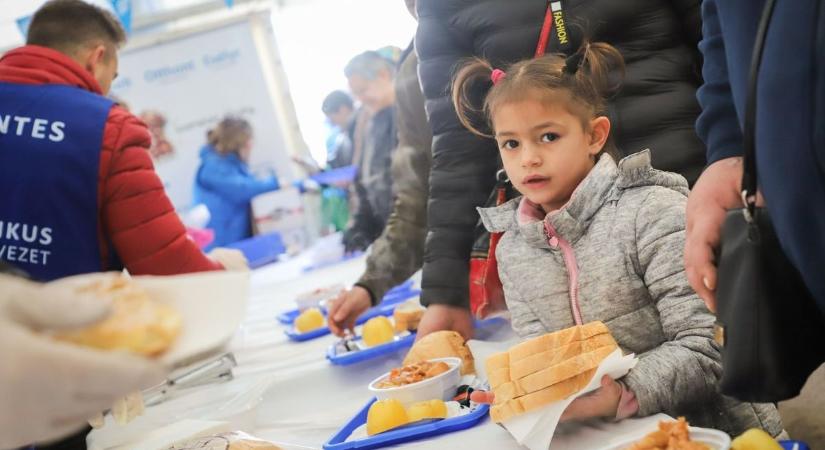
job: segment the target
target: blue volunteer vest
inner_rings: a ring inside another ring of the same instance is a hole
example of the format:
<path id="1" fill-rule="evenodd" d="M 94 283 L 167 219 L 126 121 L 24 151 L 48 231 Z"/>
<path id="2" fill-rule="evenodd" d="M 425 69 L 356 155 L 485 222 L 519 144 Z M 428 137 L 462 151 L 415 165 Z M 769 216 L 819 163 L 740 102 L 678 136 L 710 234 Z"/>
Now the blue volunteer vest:
<path id="1" fill-rule="evenodd" d="M 34 279 L 45 281 L 72 275 L 100 271 L 104 268 L 98 238 L 98 174 L 104 127 L 113 102 L 106 98 L 75 87 L 59 85 L 27 85 L 0 83 L 0 258 L 30 274 Z"/>

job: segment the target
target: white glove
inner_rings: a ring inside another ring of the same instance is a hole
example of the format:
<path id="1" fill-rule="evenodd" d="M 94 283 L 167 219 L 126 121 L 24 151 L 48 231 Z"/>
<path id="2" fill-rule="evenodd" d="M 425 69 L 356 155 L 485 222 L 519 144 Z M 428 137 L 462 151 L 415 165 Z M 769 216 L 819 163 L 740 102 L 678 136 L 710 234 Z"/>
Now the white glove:
<path id="1" fill-rule="evenodd" d="M 222 264 L 226 270 L 233 271 L 248 271 L 249 269 L 248 261 L 242 252 L 236 249 L 223 248 L 219 247 L 214 249 L 208 253 L 208 256 L 214 260 Z"/>
<path id="2" fill-rule="evenodd" d="M 56 439 L 69 434 L 84 426 L 88 418 L 108 408 L 119 398 L 131 392 L 151 386 L 161 381 L 165 373 L 159 364 L 144 358 L 115 352 L 104 352 L 55 341 L 37 331 L 80 327 L 99 320 L 108 314 L 110 303 L 92 294 L 76 293 L 70 286 L 84 277 L 76 277 L 43 285 L 0 274 L 0 399 L 0 448 L 15 448 L 36 442 Z M 93 276 L 113 276 L 105 274 Z"/>

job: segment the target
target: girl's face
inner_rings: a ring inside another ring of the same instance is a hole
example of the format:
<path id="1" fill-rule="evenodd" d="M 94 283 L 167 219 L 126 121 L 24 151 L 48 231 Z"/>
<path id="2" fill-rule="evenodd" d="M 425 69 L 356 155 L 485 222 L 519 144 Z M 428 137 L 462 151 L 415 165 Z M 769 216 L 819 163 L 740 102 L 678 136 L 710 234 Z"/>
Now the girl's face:
<path id="1" fill-rule="evenodd" d="M 573 192 L 595 164 L 596 155 L 601 151 L 609 134 L 610 122 L 606 117 L 598 117 L 591 120 L 589 130 L 584 128 L 579 117 L 573 115 L 557 102 L 549 103 L 531 99 L 501 104 L 496 109 L 491 118 L 505 171 L 516 189 L 530 201 L 541 206 L 547 212 L 561 208 L 570 198 Z"/>
<path id="2" fill-rule="evenodd" d="M 239 155 L 242 161 L 248 162 L 251 155 L 253 142 L 251 137 L 245 141 L 244 145 L 240 148 Z"/>

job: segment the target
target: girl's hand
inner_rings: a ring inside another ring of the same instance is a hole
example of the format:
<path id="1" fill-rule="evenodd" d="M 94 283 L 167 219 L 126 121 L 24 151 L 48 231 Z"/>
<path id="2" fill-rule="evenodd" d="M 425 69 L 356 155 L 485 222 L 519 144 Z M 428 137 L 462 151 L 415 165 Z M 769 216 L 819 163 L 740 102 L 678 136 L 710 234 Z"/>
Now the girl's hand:
<path id="1" fill-rule="evenodd" d="M 622 392 L 622 386 L 606 374 L 601 381 L 601 387 L 595 391 L 580 397 L 573 401 L 564 412 L 561 418 L 561 422 L 581 420 L 607 417 L 612 418 L 616 416 Z"/>
<path id="2" fill-rule="evenodd" d="M 494 404 L 495 395 L 492 391 L 488 391 L 474 390 L 470 395 L 471 401 L 481 404 Z"/>

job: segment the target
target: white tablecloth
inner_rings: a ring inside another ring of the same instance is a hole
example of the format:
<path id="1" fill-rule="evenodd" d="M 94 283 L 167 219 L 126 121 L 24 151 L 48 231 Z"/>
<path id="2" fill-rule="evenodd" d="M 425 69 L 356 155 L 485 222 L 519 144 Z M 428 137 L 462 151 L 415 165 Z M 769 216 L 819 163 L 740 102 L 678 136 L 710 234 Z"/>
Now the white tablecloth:
<path id="1" fill-rule="evenodd" d="M 366 385 L 378 375 L 400 364 L 403 353 L 350 366 L 333 366 L 325 358 L 326 349 L 336 340 L 332 335 L 301 343 L 291 342 L 284 334 L 285 327 L 275 320 L 277 314 L 295 307 L 293 298 L 304 291 L 337 283 L 353 283 L 364 269 L 366 263 L 362 257 L 309 272 L 301 271 L 305 261 L 300 258 L 260 268 L 253 273 L 246 319 L 228 346 L 238 361 L 234 380 L 225 383 L 194 388 L 169 401 L 147 409 L 146 413 L 128 425 L 121 427 L 112 423 L 90 434 L 88 442 L 91 449 L 106 449 L 121 445 L 171 423 L 186 419 L 229 421 L 233 427 L 278 444 L 287 449 L 318 449 L 370 399 Z M 399 448 L 519 449 L 518 445 L 503 428 L 486 419 L 480 424 L 467 430 L 407 444 Z M 659 416 L 616 424 L 587 426 L 561 433 L 557 441 L 561 449 L 598 449 L 619 432 L 650 428 Z M 508 324 L 484 330 L 481 339 L 498 340 L 513 336 Z"/>

